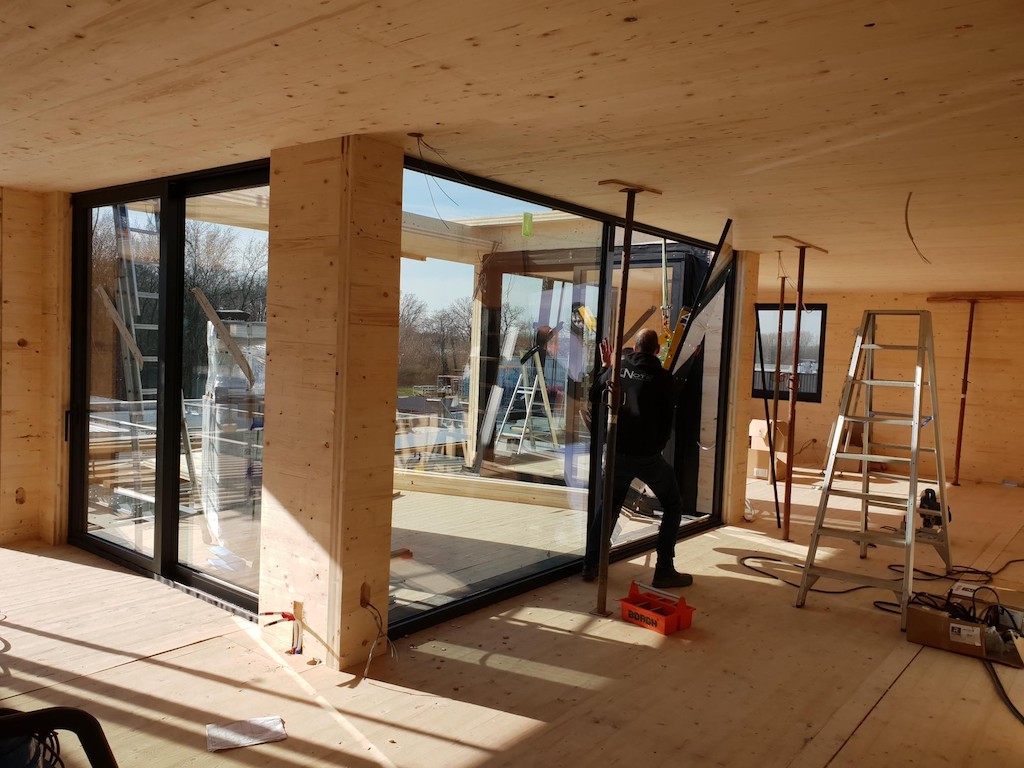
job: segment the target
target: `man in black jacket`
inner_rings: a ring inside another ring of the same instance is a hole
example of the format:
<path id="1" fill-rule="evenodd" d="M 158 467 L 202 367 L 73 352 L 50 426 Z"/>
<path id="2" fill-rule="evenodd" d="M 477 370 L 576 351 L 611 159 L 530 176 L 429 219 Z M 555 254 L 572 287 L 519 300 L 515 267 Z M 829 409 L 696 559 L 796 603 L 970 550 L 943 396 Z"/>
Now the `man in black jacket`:
<path id="1" fill-rule="evenodd" d="M 672 430 L 674 398 L 672 375 L 664 369 L 658 357 L 660 343 L 656 331 L 648 328 L 637 333 L 634 352 L 622 355 L 620 374 L 621 403 L 618 415 L 612 508 L 616 520 L 634 477 L 648 485 L 662 504 L 663 514 L 658 536 L 656 566 L 652 584 L 656 588 L 676 588 L 692 585 L 692 575 L 676 572 L 673 565 L 675 544 L 683 510 L 682 498 L 674 471 L 662 455 Z M 601 535 L 601 508 L 599 504 L 588 538 L 584 562 L 583 579 L 588 582 L 596 579 Z M 589 399 L 596 409 L 611 377 L 612 351 L 606 339 L 601 344 L 602 361 L 605 369 L 592 388 Z"/>

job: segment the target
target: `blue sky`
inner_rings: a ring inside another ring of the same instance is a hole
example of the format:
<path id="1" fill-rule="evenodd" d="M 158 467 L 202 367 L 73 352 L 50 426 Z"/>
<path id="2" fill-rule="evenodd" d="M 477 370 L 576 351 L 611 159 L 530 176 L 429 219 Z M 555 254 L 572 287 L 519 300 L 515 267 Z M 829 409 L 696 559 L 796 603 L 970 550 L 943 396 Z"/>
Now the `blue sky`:
<path id="1" fill-rule="evenodd" d="M 403 210 L 432 218 L 457 219 L 545 212 L 551 209 L 478 189 L 462 184 L 424 175 L 415 171 L 405 170 L 403 189 Z M 471 296 L 473 291 L 473 269 L 471 265 L 432 259 L 422 261 L 403 259 L 401 277 L 402 291 L 416 294 L 432 311 L 446 307 L 459 298 Z"/>

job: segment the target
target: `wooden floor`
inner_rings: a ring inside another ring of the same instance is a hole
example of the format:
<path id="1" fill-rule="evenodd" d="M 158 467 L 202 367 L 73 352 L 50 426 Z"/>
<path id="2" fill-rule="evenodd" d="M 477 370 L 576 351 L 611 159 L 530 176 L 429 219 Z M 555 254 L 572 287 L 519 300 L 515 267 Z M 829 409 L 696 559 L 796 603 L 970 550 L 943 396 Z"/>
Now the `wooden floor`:
<path id="1" fill-rule="evenodd" d="M 749 492 L 757 521 L 716 530 L 678 544 L 677 564 L 695 573 L 696 583 L 683 592 L 696 611 L 692 628 L 666 638 L 612 617 L 594 617 L 594 587 L 576 579 L 565 580 L 399 641 L 399 659 L 375 658 L 368 676 L 335 672 L 305 656 L 279 655 L 291 642 L 287 623 L 255 636 L 252 625 L 152 580 L 129 574 L 72 547 L 0 549 L 0 705 L 24 710 L 60 704 L 85 707 L 99 718 L 122 766 L 446 766 L 788 766 L 792 768 L 950 765 L 982 768 L 1022 764 L 1024 729 L 1003 706 L 979 661 L 905 642 L 897 617 L 871 607 L 887 593 L 811 594 L 803 610 L 792 607 L 796 589 L 746 570 L 736 560 L 752 551 L 799 559 L 804 555 L 816 476 L 798 476 L 794 486 L 793 543 L 779 542 L 766 484 L 752 480 Z M 1024 553 L 1024 488 L 967 486 L 950 490 L 954 562 L 990 569 Z M 289 735 L 284 742 L 207 754 L 205 725 L 267 715 L 282 715 Z M 624 595 L 631 579 L 650 576 L 648 556 L 612 565 L 610 596 Z M 823 551 L 837 563 L 884 573 L 889 553 L 875 552 L 859 564 L 852 545 Z M 1011 698 L 1024 709 L 1024 671 L 997 667 Z M 1024 564 L 1009 566 L 996 583 L 1024 591 Z M 83 765 L 70 734 L 62 741 L 69 766 Z M 938 565 L 933 550 L 920 548 L 919 566 Z"/>

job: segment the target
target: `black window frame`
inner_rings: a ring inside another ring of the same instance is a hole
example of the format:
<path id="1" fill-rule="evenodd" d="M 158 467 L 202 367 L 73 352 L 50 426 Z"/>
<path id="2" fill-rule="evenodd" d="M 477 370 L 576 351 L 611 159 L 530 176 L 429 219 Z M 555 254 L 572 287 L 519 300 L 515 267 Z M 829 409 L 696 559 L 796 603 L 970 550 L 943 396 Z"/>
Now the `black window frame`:
<path id="1" fill-rule="evenodd" d="M 778 303 L 755 303 L 755 330 L 751 398 L 756 399 L 774 399 L 774 368 L 758 370 L 758 361 L 768 357 L 775 358 L 779 307 Z M 817 354 L 817 374 L 813 380 L 808 377 L 806 381 L 814 381 L 814 388 L 804 387 L 802 380 L 797 395 L 797 402 L 821 403 L 822 399 L 824 376 L 825 351 L 827 332 L 827 303 L 802 303 L 803 312 L 820 312 L 821 318 L 820 322 L 821 332 L 819 339 Z M 780 378 L 779 395 L 780 401 L 789 401 L 790 397 L 788 375 L 789 371 L 783 371 Z M 761 324 L 761 312 L 774 312 L 776 320 L 769 326 Z M 784 351 L 781 357 L 780 366 L 792 367 L 791 356 Z M 797 305 L 793 303 L 785 303 L 783 310 L 783 318 L 789 313 L 794 313 Z M 802 338 L 806 328 L 802 328 Z M 770 332 L 770 339 L 765 338 Z"/>

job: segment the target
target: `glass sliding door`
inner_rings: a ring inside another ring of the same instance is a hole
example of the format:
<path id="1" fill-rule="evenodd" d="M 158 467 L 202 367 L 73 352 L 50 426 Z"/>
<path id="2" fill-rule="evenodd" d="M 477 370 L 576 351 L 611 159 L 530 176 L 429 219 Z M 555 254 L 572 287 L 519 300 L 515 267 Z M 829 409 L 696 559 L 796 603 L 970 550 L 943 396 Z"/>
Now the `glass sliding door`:
<path id="1" fill-rule="evenodd" d="M 266 336 L 269 190 L 267 186 L 192 197 L 186 201 L 182 335 L 182 404 L 178 554 L 181 564 L 255 593 L 258 589 L 259 569 Z"/>
<path id="2" fill-rule="evenodd" d="M 624 322 L 624 348 L 631 349 L 637 332 L 645 328 L 656 329 L 662 342 L 660 357 L 668 354 L 682 314 L 694 305 L 697 293 L 707 272 L 711 253 L 706 249 L 664 237 L 657 237 L 634 230 L 631 251 L 630 272 Z M 693 450 L 702 439 L 704 427 L 713 430 L 718 422 L 702 426 L 699 416 L 703 400 L 701 386 L 679 381 L 679 396 L 676 403 L 676 426 L 664 455 L 676 470 L 684 505 L 683 529 L 706 519 L 711 507 L 698 504 L 695 481 L 698 475 L 697 465 L 702 459 L 699 450 Z M 657 534 L 661 519 L 661 503 L 642 482 L 635 480 L 613 535 L 612 549 L 648 539 Z M 606 298 L 607 337 L 614 335 L 614 319 L 618 311 L 621 280 L 622 230 L 617 228 L 614 265 Z M 717 406 L 717 382 L 706 398 L 713 406 Z M 700 477 L 715 477 L 713 472 Z M 697 419 L 692 418 L 691 413 L 699 414 Z"/>
<path id="3" fill-rule="evenodd" d="M 88 349 L 89 359 L 85 520 L 88 535 L 150 558 L 154 553 L 155 486 L 157 442 L 157 348 L 159 325 L 160 250 L 159 246 L 160 220 L 159 199 L 149 199 L 93 207 L 85 212 L 89 222 L 88 259 L 90 311 Z"/>
<path id="4" fill-rule="evenodd" d="M 137 569 L 150 572 L 252 611 L 257 606 L 264 374 L 269 204 L 268 165 L 260 163 L 219 171 L 74 195 L 72 406 L 69 416 L 71 450 L 70 541 Z"/>
<path id="5" fill-rule="evenodd" d="M 605 227 L 598 221 L 462 184 L 407 170 L 404 188 L 399 371 L 395 444 L 395 490 L 392 547 L 403 556 L 392 559 L 390 620 L 399 621 L 578 559 L 583 551 L 588 510 L 591 445 L 586 403 L 596 357 L 598 300 Z"/>

